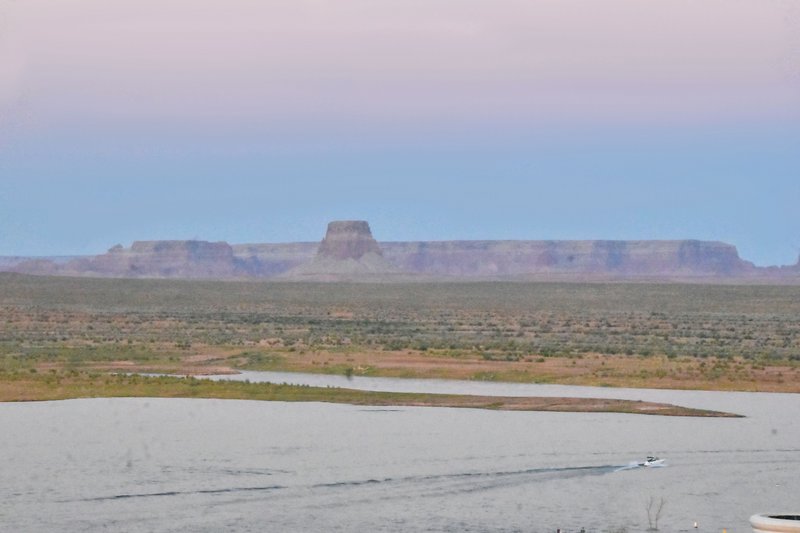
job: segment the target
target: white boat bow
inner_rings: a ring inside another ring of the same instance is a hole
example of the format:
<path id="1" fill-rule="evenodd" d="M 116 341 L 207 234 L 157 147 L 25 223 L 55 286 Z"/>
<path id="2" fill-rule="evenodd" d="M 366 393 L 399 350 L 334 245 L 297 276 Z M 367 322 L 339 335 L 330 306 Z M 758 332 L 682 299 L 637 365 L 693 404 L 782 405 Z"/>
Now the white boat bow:
<path id="1" fill-rule="evenodd" d="M 645 467 L 661 466 L 664 465 L 665 460 L 654 456 L 648 456 L 646 460 L 638 465 L 640 466 Z"/>

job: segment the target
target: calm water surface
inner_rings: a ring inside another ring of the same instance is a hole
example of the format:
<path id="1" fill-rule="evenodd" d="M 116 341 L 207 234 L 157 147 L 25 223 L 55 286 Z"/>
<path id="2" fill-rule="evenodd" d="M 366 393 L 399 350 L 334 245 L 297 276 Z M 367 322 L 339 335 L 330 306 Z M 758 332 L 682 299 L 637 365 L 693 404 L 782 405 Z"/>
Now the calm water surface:
<path id="1" fill-rule="evenodd" d="M 370 408 L 332 404 L 170 399 L 99 399 L 0 405 L 0 531 L 556 531 L 645 531 L 648 526 L 646 507 L 649 497 L 666 500 L 659 526 L 662 531 L 692 531 L 696 520 L 700 531 L 750 532 L 746 518 L 757 511 L 797 511 L 800 506 L 800 395 L 669 391 L 358 378 L 340 384 L 354 388 L 511 395 L 597 396 L 664 401 L 688 406 L 728 410 L 748 416 L 741 419 L 701 419 L 612 414 L 499 412 L 464 409 L 408 408 Z M 248 373 L 235 379 L 339 385 L 336 376 Z M 652 453 L 668 458 L 666 468 L 628 468 L 630 463 Z"/>

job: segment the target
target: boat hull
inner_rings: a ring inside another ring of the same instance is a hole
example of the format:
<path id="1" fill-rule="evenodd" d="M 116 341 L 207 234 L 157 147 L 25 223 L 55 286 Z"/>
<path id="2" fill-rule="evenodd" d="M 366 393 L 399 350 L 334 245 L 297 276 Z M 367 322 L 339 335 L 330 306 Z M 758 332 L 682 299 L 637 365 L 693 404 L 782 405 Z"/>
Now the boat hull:
<path id="1" fill-rule="evenodd" d="M 756 514 L 749 519 L 754 533 L 800 533 L 800 514 L 768 514 Z"/>

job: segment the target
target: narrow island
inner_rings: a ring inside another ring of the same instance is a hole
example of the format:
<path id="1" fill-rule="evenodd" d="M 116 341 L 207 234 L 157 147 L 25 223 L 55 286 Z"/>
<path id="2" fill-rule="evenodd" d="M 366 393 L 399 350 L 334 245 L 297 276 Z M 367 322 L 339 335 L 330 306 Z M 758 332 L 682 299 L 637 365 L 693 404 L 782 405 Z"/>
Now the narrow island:
<path id="1" fill-rule="evenodd" d="M 533 411 L 619 413 L 670 416 L 715 417 L 740 417 L 735 414 L 684 407 L 661 403 L 614 399 L 553 397 L 508 397 L 444 394 L 380 392 L 328 387 L 209 380 L 192 377 L 164 376 L 145 376 L 137 374 L 105 374 L 73 370 L 64 372 L 38 373 L 0 373 L 0 401 L 9 402 L 60 400 L 86 398 L 127 397 L 193 398 L 299 402 L 321 402 L 371 406 L 436 407 L 486 409 L 512 411 Z"/>

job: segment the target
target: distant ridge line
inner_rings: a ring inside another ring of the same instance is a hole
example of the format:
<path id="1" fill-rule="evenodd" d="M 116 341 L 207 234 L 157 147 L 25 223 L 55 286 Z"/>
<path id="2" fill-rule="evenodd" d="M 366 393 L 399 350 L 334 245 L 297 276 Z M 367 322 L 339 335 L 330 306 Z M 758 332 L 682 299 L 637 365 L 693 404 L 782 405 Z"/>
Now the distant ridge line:
<path id="1" fill-rule="evenodd" d="M 224 241 L 216 242 L 193 240 L 137 241 L 127 248 L 117 244 L 104 254 L 69 258 L 0 257 L 0 270 L 32 274 L 134 278 L 234 279 L 258 279 L 328 281 L 479 280 L 503 279 L 571 281 L 644 280 L 724 282 L 738 281 L 800 283 L 800 264 L 776 267 L 758 267 L 740 257 L 735 246 L 720 241 L 684 240 L 512 240 L 376 241 L 367 221 L 333 221 L 322 242 L 256 243 L 231 245 Z"/>

